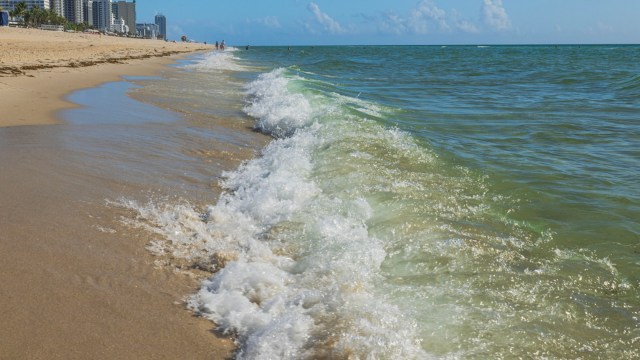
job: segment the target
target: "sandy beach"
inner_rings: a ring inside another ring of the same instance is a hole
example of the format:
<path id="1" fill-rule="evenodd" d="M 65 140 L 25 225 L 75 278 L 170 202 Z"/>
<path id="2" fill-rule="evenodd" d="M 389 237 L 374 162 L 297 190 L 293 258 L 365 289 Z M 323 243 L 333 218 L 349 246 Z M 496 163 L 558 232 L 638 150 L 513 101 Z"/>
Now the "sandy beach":
<path id="1" fill-rule="evenodd" d="M 209 49 L 211 46 L 192 43 L 178 43 L 150 40 L 123 38 L 81 33 L 72 33 L 1 27 L 0 32 L 0 96 L 2 108 L 0 119 L 0 126 L 47 124 L 58 123 L 54 112 L 74 106 L 63 100 L 63 96 L 74 90 L 95 86 L 101 83 L 116 80 L 125 73 L 143 76 L 157 73 L 159 68 L 173 61 L 176 55 Z"/>
<path id="2" fill-rule="evenodd" d="M 123 76 L 161 76 L 179 56 L 209 49 L 201 44 L 188 44 L 9 28 L 0 28 L 0 219 L 0 359 L 220 359 L 232 357 L 234 342 L 215 333 L 211 322 L 194 316 L 184 305 L 183 299 L 199 287 L 196 277 L 156 266 L 154 259 L 145 248 L 152 238 L 150 234 L 126 228 L 120 220 L 124 210 L 105 206 L 105 200 L 124 194 L 136 197 L 152 184 L 153 176 L 134 177 L 135 172 L 114 168 L 115 158 L 104 162 L 101 153 L 93 152 L 97 142 L 123 138 L 117 125 L 109 130 L 67 125 L 60 117 L 60 111 L 78 106 L 64 99 L 70 92 L 118 80 Z M 218 143 L 210 145 L 224 150 L 225 160 L 205 175 L 213 177 L 253 153 L 247 147 Z M 207 186 L 194 181 L 193 187 L 201 186 L 210 203 L 216 196 Z M 152 174 L 163 170 L 160 165 L 145 165 L 144 170 Z M 127 153 L 145 149 L 132 141 Z M 174 129 L 160 129 L 170 136 Z"/>

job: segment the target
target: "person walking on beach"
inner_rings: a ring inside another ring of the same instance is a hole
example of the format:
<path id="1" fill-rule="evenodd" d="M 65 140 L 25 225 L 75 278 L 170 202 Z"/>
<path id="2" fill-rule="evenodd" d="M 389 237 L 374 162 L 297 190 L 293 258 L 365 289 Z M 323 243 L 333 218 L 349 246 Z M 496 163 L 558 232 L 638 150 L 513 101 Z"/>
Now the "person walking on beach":
<path id="1" fill-rule="evenodd" d="M 219 48 L 219 42 L 217 41 L 216 40 L 215 45 L 216 50 L 220 49 Z"/>
<path id="2" fill-rule="evenodd" d="M 222 40 L 221 44 L 220 45 L 220 49 L 223 50 L 225 49 L 225 40 Z"/>

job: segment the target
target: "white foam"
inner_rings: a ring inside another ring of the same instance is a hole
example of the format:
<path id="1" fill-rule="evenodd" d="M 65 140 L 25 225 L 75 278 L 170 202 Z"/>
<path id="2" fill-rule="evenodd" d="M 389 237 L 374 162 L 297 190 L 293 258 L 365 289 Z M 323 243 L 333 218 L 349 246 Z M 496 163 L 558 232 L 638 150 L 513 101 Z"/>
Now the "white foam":
<path id="1" fill-rule="evenodd" d="M 614 264 L 591 253 L 550 247 L 552 234 L 531 229 L 525 222 L 517 222 L 492 208 L 494 203 L 507 204 L 509 199 L 492 193 L 481 177 L 470 169 L 441 162 L 439 158 L 402 130 L 388 129 L 365 117 L 386 117 L 387 109 L 344 96 L 313 96 L 308 88 L 299 87 L 301 80 L 281 69 L 261 76 L 247 88 L 249 96 L 246 112 L 258 119 L 257 128 L 277 138 L 262 151 L 261 156 L 243 164 L 237 171 L 226 173 L 222 184 L 226 191 L 215 205 L 201 212 L 187 205 L 139 204 L 125 201 L 121 204 L 138 211 L 136 222 L 159 235 L 149 248 L 158 253 L 193 261 L 217 271 L 188 302 L 194 310 L 217 323 L 223 331 L 237 335 L 240 351 L 237 357 L 249 359 L 352 358 L 428 358 L 421 345 L 446 358 L 469 358 L 482 354 L 521 357 L 537 352 L 539 358 L 580 348 L 581 340 L 561 331 L 570 326 L 578 332 L 597 334 L 600 342 L 592 347 L 601 350 L 608 346 L 631 346 L 611 340 L 634 326 L 615 330 L 612 322 L 585 314 L 583 303 L 593 300 L 579 292 L 617 294 L 633 286 L 619 277 Z M 528 324 L 536 324 L 540 338 L 532 337 Z"/>
<path id="2" fill-rule="evenodd" d="M 234 71 L 243 71 L 248 69 L 239 63 L 240 59 L 233 55 L 234 49 L 228 49 L 224 51 L 217 50 L 205 54 L 197 58 L 195 62 L 184 66 L 184 68 L 193 70 L 209 72 Z"/>
<path id="3" fill-rule="evenodd" d="M 309 125 L 312 119 L 312 109 L 308 100 L 301 94 L 293 93 L 289 92 L 288 87 L 291 79 L 284 76 L 286 69 L 278 69 L 273 71 L 259 76 L 259 78 L 248 86 L 248 93 L 250 96 L 250 102 L 244 109 L 247 114 L 257 119 L 256 128 L 268 134 L 278 137 L 282 137 L 290 135 L 297 129 Z"/>
<path id="4" fill-rule="evenodd" d="M 248 88 L 252 100 L 246 111 L 259 117 L 260 128 L 279 136 L 262 151 L 261 156 L 245 163 L 236 171 L 226 174 L 222 186 L 228 190 L 204 215 L 187 206 L 160 206 L 150 203 L 145 205 L 124 201 L 123 205 L 137 210 L 143 226 L 162 236 L 151 247 L 158 253 L 168 252 L 177 257 L 212 263 L 211 268 L 220 268 L 189 301 L 190 306 L 200 314 L 212 320 L 224 331 L 238 335 L 240 350 L 238 358 L 254 359 L 345 358 L 422 358 L 426 356 L 418 341 L 415 323 L 376 290 L 378 282 L 383 281 L 380 268 L 386 256 L 383 243 L 369 233 L 366 223 L 374 211 L 364 198 L 346 199 L 324 194 L 313 179 L 314 153 L 325 145 L 321 135 L 330 128 L 313 120 L 311 104 L 302 95 L 291 94 L 287 89 L 289 79 L 279 70 L 262 76 Z M 326 115 L 328 109 L 318 112 Z"/>

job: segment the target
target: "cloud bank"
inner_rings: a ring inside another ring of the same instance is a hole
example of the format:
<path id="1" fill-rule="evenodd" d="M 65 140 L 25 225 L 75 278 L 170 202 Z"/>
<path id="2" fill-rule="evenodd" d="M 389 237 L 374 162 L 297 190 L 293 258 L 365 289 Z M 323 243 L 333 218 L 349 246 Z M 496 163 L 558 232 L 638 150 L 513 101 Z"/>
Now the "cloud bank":
<path id="1" fill-rule="evenodd" d="M 426 34 L 428 31 L 428 24 L 433 23 L 437 24 L 440 30 L 448 30 L 449 26 L 446 19 L 446 12 L 442 9 L 436 6 L 432 0 L 424 0 L 417 4 L 416 8 L 412 10 L 409 20 L 409 26 L 416 34 Z"/>
<path id="2" fill-rule="evenodd" d="M 321 10 L 315 2 L 310 2 L 307 7 L 313 15 L 313 20 L 305 24 L 308 31 L 315 33 L 323 32 L 335 35 L 348 33 L 347 29 L 362 33 L 370 31 L 376 31 L 381 34 L 404 35 L 422 35 L 440 33 L 478 34 L 487 31 L 506 31 L 512 28 L 511 21 L 503 4 L 503 0 L 476 0 L 480 6 L 480 14 L 475 19 L 463 18 L 455 8 L 447 11 L 437 5 L 437 0 L 421 0 L 405 15 L 400 15 L 393 12 L 380 13 L 376 15 L 360 14 L 364 21 L 361 27 L 351 25 L 346 27 L 329 15 Z"/>
<path id="3" fill-rule="evenodd" d="M 317 22 L 324 27 L 325 30 L 332 34 L 340 34 L 345 32 L 343 28 L 340 23 L 335 20 L 325 13 L 321 11 L 318 5 L 312 2 L 308 4 L 308 8 L 313 14 Z"/>
<path id="4" fill-rule="evenodd" d="M 482 8 L 483 19 L 485 24 L 491 28 L 497 30 L 506 30 L 511 28 L 511 23 L 508 15 L 502 3 L 502 0 L 484 0 Z"/>

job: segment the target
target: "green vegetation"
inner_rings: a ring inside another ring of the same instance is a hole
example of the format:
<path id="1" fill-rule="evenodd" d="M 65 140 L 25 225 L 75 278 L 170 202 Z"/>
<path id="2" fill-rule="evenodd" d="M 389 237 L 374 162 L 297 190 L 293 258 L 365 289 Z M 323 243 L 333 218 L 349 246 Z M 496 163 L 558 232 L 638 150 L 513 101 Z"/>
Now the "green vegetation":
<path id="1" fill-rule="evenodd" d="M 43 24 L 56 25 L 65 25 L 67 21 L 62 17 L 57 14 L 54 10 L 49 9 L 45 9 L 38 7 L 33 7 L 23 13 L 23 18 L 25 25 L 34 27 L 38 27 Z"/>
<path id="2" fill-rule="evenodd" d="M 21 1 L 14 6 L 14 10 L 9 12 L 12 19 L 14 19 L 17 17 L 22 17 L 26 11 L 26 3 L 23 1 Z"/>
<path id="3" fill-rule="evenodd" d="M 64 17 L 59 15 L 52 9 L 45 9 L 35 6 L 29 9 L 28 10 L 25 2 L 21 1 L 14 6 L 14 10 L 9 12 L 9 14 L 13 21 L 17 21 L 24 26 L 33 27 L 39 27 L 42 25 L 55 25 L 64 26 L 64 30 L 72 30 L 81 32 L 91 28 L 88 23 L 77 24 L 67 21 Z"/>
<path id="4" fill-rule="evenodd" d="M 70 22 L 66 22 L 66 19 L 64 25 L 65 26 L 65 30 L 72 30 L 80 32 L 86 31 L 85 30 L 93 28 L 92 26 L 89 26 L 89 24 L 85 22 L 85 23 L 78 24 Z"/>
<path id="5" fill-rule="evenodd" d="M 20 22 L 23 26 L 38 27 L 45 24 L 50 25 L 62 25 L 67 30 L 83 31 L 89 28 L 89 24 L 78 24 L 70 23 L 63 17 L 59 15 L 52 9 L 45 9 L 35 6 L 29 9 L 28 10 L 25 2 L 21 1 L 14 6 L 14 10 L 9 12 L 12 20 Z"/>

